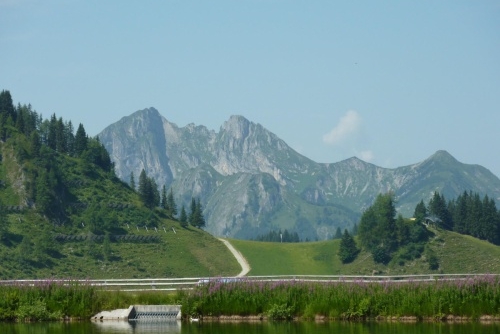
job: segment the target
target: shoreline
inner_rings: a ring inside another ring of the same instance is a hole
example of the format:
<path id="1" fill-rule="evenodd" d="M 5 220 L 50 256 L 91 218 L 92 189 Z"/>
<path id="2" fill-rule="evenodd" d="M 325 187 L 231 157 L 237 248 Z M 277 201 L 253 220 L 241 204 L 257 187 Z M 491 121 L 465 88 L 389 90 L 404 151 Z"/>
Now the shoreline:
<path id="1" fill-rule="evenodd" d="M 204 316 L 199 319 L 202 322 L 225 322 L 229 323 L 234 322 L 261 322 L 274 321 L 307 322 L 334 322 L 338 321 L 345 322 L 396 322 L 407 323 L 430 322 L 453 323 L 468 323 L 472 322 L 489 323 L 496 323 L 500 322 L 500 315 L 493 316 L 491 315 L 484 315 L 477 318 L 465 316 L 447 315 L 440 317 L 428 317 L 406 316 L 376 316 L 378 317 L 348 319 L 340 318 L 330 318 L 326 316 L 317 315 L 313 318 L 295 317 L 289 320 L 274 320 L 267 316 L 263 315 L 251 315 L 247 316 L 233 315 L 222 315 L 218 316 Z"/>

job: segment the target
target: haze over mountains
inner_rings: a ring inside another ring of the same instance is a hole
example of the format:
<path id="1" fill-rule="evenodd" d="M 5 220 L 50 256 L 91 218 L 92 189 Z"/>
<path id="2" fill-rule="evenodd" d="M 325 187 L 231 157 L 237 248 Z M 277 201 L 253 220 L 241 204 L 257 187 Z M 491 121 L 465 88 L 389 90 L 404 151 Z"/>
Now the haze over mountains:
<path id="1" fill-rule="evenodd" d="M 465 164 L 458 161 L 446 151 L 438 151 L 427 159 L 412 165 L 391 169 L 379 167 L 361 160 L 355 157 L 334 163 L 316 163 L 293 150 L 282 140 L 259 124 L 254 123 L 241 116 L 232 116 L 216 132 L 201 125 L 190 124 L 181 128 L 165 119 L 155 108 L 148 108 L 134 113 L 105 128 L 98 136 L 115 163 L 116 174 L 125 181 L 129 181 L 131 173 L 138 177 L 142 169 L 161 186 L 172 187 L 179 207 L 184 205 L 188 207 L 192 197 L 199 197 L 204 208 L 204 214 L 207 221 L 206 230 L 214 235 L 246 239 L 281 228 L 296 231 L 303 240 L 327 239 L 333 236 L 337 228 L 352 228 L 358 221 L 361 214 L 373 201 L 377 194 L 391 191 L 395 192 L 399 212 L 408 217 L 412 216 L 415 205 L 423 199 L 426 203 L 435 191 L 441 192 L 448 200 L 470 190 L 493 197 L 498 204 L 500 200 L 500 179 L 482 166 Z"/>

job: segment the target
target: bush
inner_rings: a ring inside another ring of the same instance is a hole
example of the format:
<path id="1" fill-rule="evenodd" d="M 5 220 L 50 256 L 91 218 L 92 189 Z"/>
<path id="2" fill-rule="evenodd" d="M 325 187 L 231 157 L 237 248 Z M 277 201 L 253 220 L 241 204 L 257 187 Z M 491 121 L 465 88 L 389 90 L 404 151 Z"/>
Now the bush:
<path id="1" fill-rule="evenodd" d="M 292 307 L 288 306 L 286 305 L 288 304 L 284 304 L 276 305 L 278 304 L 273 304 L 270 308 L 267 313 L 269 318 L 273 319 L 274 320 L 289 320 L 293 318 L 293 311 Z"/>

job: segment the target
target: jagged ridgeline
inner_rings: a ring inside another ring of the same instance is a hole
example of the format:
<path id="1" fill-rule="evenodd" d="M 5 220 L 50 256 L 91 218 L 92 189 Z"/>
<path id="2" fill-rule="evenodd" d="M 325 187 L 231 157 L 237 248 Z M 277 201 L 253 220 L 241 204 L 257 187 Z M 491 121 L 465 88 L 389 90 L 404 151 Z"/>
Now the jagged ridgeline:
<path id="1" fill-rule="evenodd" d="M 321 240 L 333 238 L 337 231 L 351 230 L 360 219 L 362 213 L 373 204 L 377 195 L 391 192 L 395 195 L 397 211 L 405 217 L 412 217 L 416 205 L 421 201 L 428 203 L 436 190 L 448 199 L 455 198 L 465 191 L 477 192 L 482 196 L 487 195 L 498 203 L 500 198 L 500 180 L 484 167 L 460 163 L 446 151 L 438 151 L 426 160 L 412 165 L 391 169 L 379 167 L 354 157 L 335 163 L 317 163 L 297 153 L 282 140 L 259 124 L 255 124 L 241 116 L 231 116 L 220 128 L 218 132 L 192 124 L 180 127 L 166 119 L 154 108 L 148 108 L 134 113 L 105 128 L 99 135 L 100 140 L 110 153 L 118 176 L 126 182 L 132 173 L 138 176 L 142 168 L 161 185 L 166 184 L 168 188 L 173 187 L 178 205 L 188 206 L 192 197 L 200 198 L 207 223 L 205 229 L 214 235 L 248 239 L 256 239 L 273 231 L 284 230 L 298 234 L 301 240 Z"/>
<path id="2" fill-rule="evenodd" d="M 185 248 L 192 246 L 183 240 L 191 235 L 199 239 L 201 244 L 220 243 L 203 231 L 187 226 L 183 227 L 169 216 L 170 212 L 160 207 L 151 208 L 143 200 L 140 193 L 115 176 L 114 165 L 107 151 L 97 137 L 93 138 L 87 135 L 82 124 L 75 128 L 71 121 L 62 119 L 54 114 L 46 120 L 29 105 L 14 106 L 10 92 L 3 90 L 0 97 L 0 279 L 14 277 L 108 277 L 210 275 L 208 267 L 199 264 L 204 261 L 202 252 Z M 174 261 L 175 254 L 167 251 L 177 248 L 189 258 L 186 264 Z M 217 275 L 225 271 L 216 265 L 211 267 Z M 227 274 L 232 274 L 238 270 L 236 264 Z M 151 261 L 156 261 L 156 267 L 147 268 Z"/>

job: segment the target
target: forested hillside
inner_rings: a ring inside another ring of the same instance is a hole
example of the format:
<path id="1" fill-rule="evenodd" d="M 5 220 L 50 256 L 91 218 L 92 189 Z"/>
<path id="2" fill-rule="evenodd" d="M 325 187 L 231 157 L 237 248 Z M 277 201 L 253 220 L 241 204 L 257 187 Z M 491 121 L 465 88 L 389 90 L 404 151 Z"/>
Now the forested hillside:
<path id="1" fill-rule="evenodd" d="M 52 114 L 49 119 L 44 119 L 29 105 L 14 105 L 9 91 L 1 91 L 0 99 L 0 278 L 39 277 L 61 276 L 68 277 L 125 277 L 202 275 L 219 274 L 234 274 L 238 269 L 237 263 L 221 243 L 200 229 L 172 219 L 175 203 L 169 202 L 167 192 L 158 193 L 157 186 L 154 195 L 154 204 L 145 192 L 152 190 L 149 178 L 141 179 L 137 190 L 117 178 L 109 154 L 99 140 L 88 136 L 83 125 L 79 124 L 75 131 L 72 122 Z"/>

